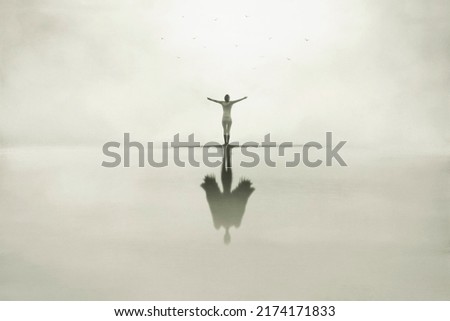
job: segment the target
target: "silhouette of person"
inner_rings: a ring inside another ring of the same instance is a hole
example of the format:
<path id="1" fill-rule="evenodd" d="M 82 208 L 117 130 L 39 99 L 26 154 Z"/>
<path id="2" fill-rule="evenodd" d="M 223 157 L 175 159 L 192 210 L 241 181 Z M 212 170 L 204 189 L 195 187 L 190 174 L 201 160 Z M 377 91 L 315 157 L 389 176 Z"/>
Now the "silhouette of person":
<path id="1" fill-rule="evenodd" d="M 218 103 L 222 105 L 223 111 L 222 123 L 224 135 L 224 142 L 226 146 L 229 142 L 230 134 L 230 129 L 232 124 L 231 113 L 231 109 L 233 105 L 234 104 L 247 98 L 248 97 L 244 97 L 240 99 L 232 101 L 231 102 L 230 97 L 227 93 L 224 98 L 224 101 L 220 101 L 212 99 L 208 97 L 206 98 L 209 100 Z"/>
<path id="2" fill-rule="evenodd" d="M 229 244 L 231 240 L 229 229 L 233 226 L 237 228 L 241 225 L 242 220 L 246 207 L 247 202 L 254 189 L 250 180 L 241 178 L 236 188 L 231 192 L 232 180 L 231 157 L 231 146 L 224 146 L 225 152 L 223 158 L 221 174 L 221 178 L 223 191 L 221 192 L 214 176 L 210 175 L 205 176 L 204 181 L 200 186 L 205 190 L 207 199 L 212 216 L 215 229 L 225 228 L 224 243 Z"/>

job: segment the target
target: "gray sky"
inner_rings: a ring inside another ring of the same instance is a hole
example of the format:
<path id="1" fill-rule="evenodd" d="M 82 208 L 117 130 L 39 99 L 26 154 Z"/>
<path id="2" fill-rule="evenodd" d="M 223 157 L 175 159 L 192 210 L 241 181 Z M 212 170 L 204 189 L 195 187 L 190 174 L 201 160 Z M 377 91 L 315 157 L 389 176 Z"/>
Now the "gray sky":
<path id="1" fill-rule="evenodd" d="M 450 4 L 447 0 L 370 1 L 366 0 L 272 1 L 118 1 L 70 1 L 66 0 L 14 1 L 0 0 L 0 145 L 44 145 L 99 144 L 111 140 L 120 140 L 123 132 L 130 132 L 135 139 L 145 141 L 170 140 L 175 133 L 194 134 L 202 141 L 221 140 L 220 106 L 207 101 L 206 96 L 221 100 L 226 92 L 233 98 L 250 97 L 233 108 L 232 139 L 260 141 L 269 131 L 274 138 L 302 143 L 311 139 L 324 139 L 325 131 L 333 131 L 337 139 L 347 140 L 355 146 L 365 146 L 437 149 L 449 143 L 450 63 Z"/>

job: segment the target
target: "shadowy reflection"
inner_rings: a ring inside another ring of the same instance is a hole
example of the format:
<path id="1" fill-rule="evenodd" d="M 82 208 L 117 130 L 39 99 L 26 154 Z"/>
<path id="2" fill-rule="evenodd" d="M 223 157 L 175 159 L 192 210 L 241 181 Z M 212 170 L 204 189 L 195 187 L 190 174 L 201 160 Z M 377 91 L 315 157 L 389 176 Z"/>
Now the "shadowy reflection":
<path id="1" fill-rule="evenodd" d="M 236 188 L 231 192 L 232 180 L 232 165 L 231 146 L 228 145 L 223 147 L 224 151 L 221 173 L 222 191 L 220 190 L 214 175 L 209 175 L 205 176 L 204 181 L 200 186 L 205 190 L 207 199 L 213 219 L 213 224 L 217 230 L 224 226 L 225 231 L 224 240 L 224 244 L 229 244 L 231 240 L 229 229 L 233 226 L 238 228 L 242 221 L 248 199 L 255 189 L 252 186 L 252 182 L 247 179 L 241 178 Z"/>

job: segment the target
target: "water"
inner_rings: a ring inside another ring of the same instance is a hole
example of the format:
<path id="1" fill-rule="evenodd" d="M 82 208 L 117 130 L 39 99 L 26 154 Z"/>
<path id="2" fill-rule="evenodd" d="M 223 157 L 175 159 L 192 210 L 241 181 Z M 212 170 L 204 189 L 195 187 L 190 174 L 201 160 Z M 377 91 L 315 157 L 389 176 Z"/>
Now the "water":
<path id="1" fill-rule="evenodd" d="M 230 227 L 230 244 L 224 245 L 224 228 L 216 229 L 205 191 L 201 186 L 205 176 L 213 173 L 221 190 L 221 168 L 195 167 L 178 168 L 172 165 L 165 168 L 103 168 L 101 150 L 86 148 L 24 148 L 4 150 L 0 153 L 0 299 L 7 300 L 330 300 L 450 300 L 449 245 L 449 169 L 446 157 L 414 156 L 382 157 L 351 150 L 345 158 L 349 166 L 308 168 L 304 166 L 293 168 L 259 166 L 255 168 L 238 167 L 242 156 L 240 148 L 232 149 L 232 191 L 242 177 L 249 180 L 254 190 L 248 197 L 239 228 Z M 202 149 L 195 149 L 196 157 Z"/>

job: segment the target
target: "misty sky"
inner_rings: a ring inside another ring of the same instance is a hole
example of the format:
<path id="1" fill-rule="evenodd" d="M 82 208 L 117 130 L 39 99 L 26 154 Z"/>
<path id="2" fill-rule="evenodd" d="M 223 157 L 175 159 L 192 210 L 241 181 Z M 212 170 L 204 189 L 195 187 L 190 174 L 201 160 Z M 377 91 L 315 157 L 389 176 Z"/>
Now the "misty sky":
<path id="1" fill-rule="evenodd" d="M 270 1 L 209 1 L 205 0 L 187 1 L 70 1 L 66 0 L 16 1 L 0 0 L 0 146 L 98 144 L 111 140 L 120 140 L 124 132 L 130 132 L 132 137 L 144 141 L 170 140 L 179 131 L 183 136 L 194 132 L 200 141 L 222 140 L 221 107 L 206 100 L 207 96 L 220 100 L 228 92 L 233 100 L 247 95 L 249 99 L 237 104 L 233 110 L 232 138 L 243 141 L 252 140 L 260 141 L 267 132 L 275 138 L 301 143 L 311 139 L 324 139 L 326 131 L 332 131 L 338 139 L 347 140 L 355 146 L 366 146 L 435 149 L 449 144 L 450 62 L 450 3 L 446 0 L 362 1 L 358 0 Z"/>

